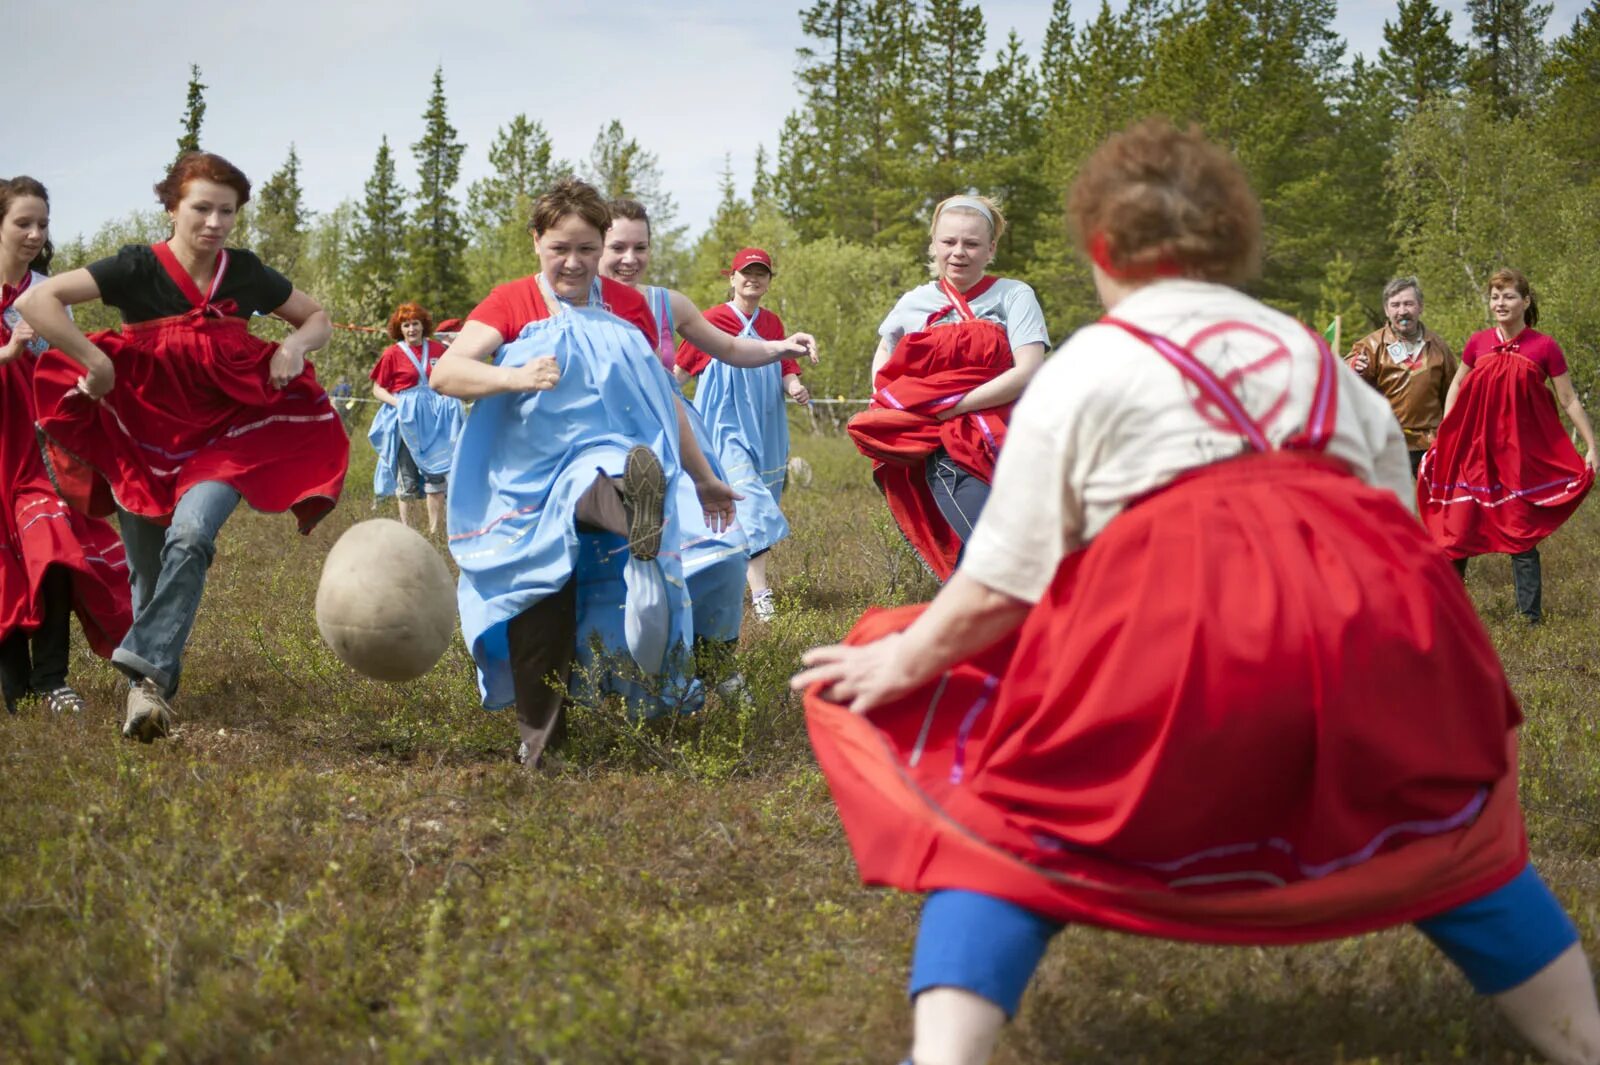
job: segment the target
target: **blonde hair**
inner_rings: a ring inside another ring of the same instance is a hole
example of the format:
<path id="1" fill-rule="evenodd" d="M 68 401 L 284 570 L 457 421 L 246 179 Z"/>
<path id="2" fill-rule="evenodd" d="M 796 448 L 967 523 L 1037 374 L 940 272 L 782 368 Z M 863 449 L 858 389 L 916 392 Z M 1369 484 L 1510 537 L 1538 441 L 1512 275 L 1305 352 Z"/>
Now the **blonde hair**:
<path id="1" fill-rule="evenodd" d="M 1001 209 L 993 200 L 985 196 L 963 194 L 949 197 L 939 203 L 934 210 L 930 231 L 930 239 L 942 215 L 948 210 L 957 210 L 977 215 L 989 222 L 992 241 L 998 242 L 1004 233 L 1007 224 Z"/>

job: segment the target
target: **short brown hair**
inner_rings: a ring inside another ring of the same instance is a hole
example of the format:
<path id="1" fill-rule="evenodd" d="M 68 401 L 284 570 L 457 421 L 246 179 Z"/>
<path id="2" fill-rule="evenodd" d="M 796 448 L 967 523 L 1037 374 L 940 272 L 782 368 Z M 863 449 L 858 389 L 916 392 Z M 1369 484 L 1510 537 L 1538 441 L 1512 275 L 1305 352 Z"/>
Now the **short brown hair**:
<path id="1" fill-rule="evenodd" d="M 603 235 L 610 226 L 612 215 L 605 201 L 594 187 L 576 178 L 568 177 L 559 181 L 535 201 L 529 226 L 537 238 L 569 215 L 576 214 Z"/>
<path id="2" fill-rule="evenodd" d="M 249 201 L 251 184 L 242 171 L 218 154 L 199 151 L 190 151 L 182 154 L 173 164 L 165 178 L 153 187 L 162 207 L 169 211 L 175 208 L 182 199 L 188 184 L 195 180 L 206 180 L 233 188 L 239 196 L 237 206 L 241 207 Z"/>
<path id="3" fill-rule="evenodd" d="M 1100 242 L 1114 273 L 1132 277 L 1173 273 L 1235 285 L 1254 275 L 1260 265 L 1262 213 L 1240 164 L 1229 152 L 1207 140 L 1195 125 L 1181 131 L 1165 118 L 1149 118 L 1114 135 L 1097 148 L 1078 175 L 1069 197 L 1068 218 L 1079 247 L 1088 250 Z"/>
<path id="4" fill-rule="evenodd" d="M 48 210 L 49 200 L 46 188 L 36 180 L 24 174 L 7 180 L 0 179 L 0 222 L 7 216 L 16 200 L 25 197 L 35 197 L 44 201 Z M 42 274 L 47 273 L 54 254 L 53 244 L 47 237 L 40 252 L 29 265 L 29 269 Z"/>
<path id="5" fill-rule="evenodd" d="M 648 238 L 651 231 L 647 209 L 640 201 L 630 198 L 617 198 L 609 201 L 608 207 L 613 224 L 617 219 L 625 219 L 643 222 L 646 226 Z"/>
<path id="6" fill-rule="evenodd" d="M 404 302 L 399 304 L 390 317 L 387 324 L 387 334 L 393 340 L 399 341 L 402 335 L 401 327 L 406 321 L 417 320 L 422 323 L 425 337 L 434 334 L 434 323 L 430 314 L 417 302 Z"/>
<path id="7" fill-rule="evenodd" d="M 1501 267 L 1490 276 L 1485 293 L 1497 288 L 1513 288 L 1529 302 L 1524 317 L 1524 322 L 1527 328 L 1534 328 L 1538 318 L 1538 307 L 1536 298 L 1525 275 L 1513 268 Z"/>

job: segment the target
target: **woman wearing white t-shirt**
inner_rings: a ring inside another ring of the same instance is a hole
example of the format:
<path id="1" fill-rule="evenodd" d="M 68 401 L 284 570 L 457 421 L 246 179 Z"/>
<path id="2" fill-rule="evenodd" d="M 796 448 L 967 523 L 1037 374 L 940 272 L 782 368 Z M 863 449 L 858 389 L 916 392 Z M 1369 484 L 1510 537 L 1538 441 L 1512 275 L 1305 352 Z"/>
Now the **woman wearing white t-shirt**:
<path id="1" fill-rule="evenodd" d="M 874 461 L 874 474 L 899 527 L 930 569 L 943 581 L 950 575 L 987 499 L 994 463 L 1003 444 L 1012 405 L 1042 363 L 1048 339 L 1042 312 L 1032 289 L 1023 282 L 984 274 L 1006 225 L 998 206 L 985 197 L 962 195 L 943 200 L 935 210 L 929 248 L 936 279 L 904 294 L 879 328 L 880 342 L 873 358 L 874 393 L 868 410 L 852 419 L 848 428 L 859 449 Z"/>
<path id="2" fill-rule="evenodd" d="M 1299 323 L 1237 291 L 1259 261 L 1261 213 L 1237 161 L 1199 135 L 1152 119 L 1110 139 L 1085 165 L 1072 192 L 1071 217 L 1109 316 L 1071 337 L 1019 402 L 988 507 L 956 574 L 930 606 L 868 613 L 844 645 L 812 650 L 794 686 L 807 689 L 808 728 L 865 882 L 929 893 L 912 967 L 915 1062 L 984 1062 L 1053 934 L 1069 922 L 1196 942 L 1269 945 L 1338 938 L 1413 922 L 1553 1061 L 1600 1063 L 1600 1011 L 1575 927 L 1530 865 L 1517 793 L 1515 728 L 1522 718 L 1490 640 L 1448 563 L 1414 519 L 1406 443 L 1388 407 Z"/>

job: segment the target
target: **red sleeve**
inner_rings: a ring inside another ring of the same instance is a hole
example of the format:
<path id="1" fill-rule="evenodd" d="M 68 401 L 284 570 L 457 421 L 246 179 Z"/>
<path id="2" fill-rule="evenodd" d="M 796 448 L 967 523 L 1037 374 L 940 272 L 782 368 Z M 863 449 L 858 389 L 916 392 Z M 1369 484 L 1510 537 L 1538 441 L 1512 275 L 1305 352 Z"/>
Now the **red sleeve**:
<path id="1" fill-rule="evenodd" d="M 699 375 L 711 362 L 710 356 L 686 340 L 680 343 L 675 356 L 675 365 L 691 375 Z"/>
<path id="2" fill-rule="evenodd" d="M 1547 336 L 1542 336 L 1541 353 L 1541 361 L 1545 368 L 1548 376 L 1552 378 L 1569 372 L 1569 367 L 1565 359 L 1563 350 L 1555 340 Z"/>
<path id="3" fill-rule="evenodd" d="M 395 357 L 398 353 L 396 346 L 391 346 L 382 352 L 369 374 L 370 379 L 377 385 L 391 392 L 395 392 Z"/>
<path id="4" fill-rule="evenodd" d="M 1464 346 L 1461 355 L 1461 363 L 1470 369 L 1474 366 L 1481 349 L 1481 343 L 1482 333 L 1474 333 L 1468 340 Z"/>
<path id="5" fill-rule="evenodd" d="M 790 358 L 785 358 L 781 361 L 782 373 L 785 377 L 791 375 L 800 376 L 802 373 L 802 369 L 798 361 Z"/>
<path id="6" fill-rule="evenodd" d="M 468 316 L 468 320 L 482 323 L 498 332 L 504 342 L 510 342 L 530 322 L 548 317 L 548 311 L 532 277 L 496 286 L 487 297 L 475 307 Z"/>
<path id="7" fill-rule="evenodd" d="M 602 295 L 611 312 L 618 317 L 633 324 L 642 331 L 653 353 L 656 349 L 658 338 L 657 324 L 646 299 L 639 291 L 627 285 L 607 279 L 602 279 Z"/>

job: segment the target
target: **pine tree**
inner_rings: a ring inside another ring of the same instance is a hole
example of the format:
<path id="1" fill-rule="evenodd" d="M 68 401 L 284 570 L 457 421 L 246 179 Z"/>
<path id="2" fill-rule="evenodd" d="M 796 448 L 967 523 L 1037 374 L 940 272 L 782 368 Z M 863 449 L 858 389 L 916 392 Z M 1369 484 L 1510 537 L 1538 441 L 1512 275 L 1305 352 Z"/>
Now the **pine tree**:
<path id="1" fill-rule="evenodd" d="M 658 283 L 668 283 L 676 277 L 680 264 L 684 227 L 677 223 L 677 203 L 665 188 L 656 153 L 647 150 L 627 134 L 621 122 L 613 119 L 598 134 L 592 147 L 588 167 L 588 179 L 608 199 L 624 197 L 636 199 L 645 206 L 651 221 L 652 260 L 651 273 Z"/>
<path id="2" fill-rule="evenodd" d="M 800 14 L 801 32 L 814 43 L 798 47 L 796 78 L 805 97 L 800 109 L 787 117 L 780 137 L 778 179 L 780 198 L 802 232 L 816 234 L 835 230 L 837 220 L 844 216 L 844 169 L 860 150 L 857 137 L 845 131 L 857 104 L 853 81 L 856 76 L 862 0 L 818 0 Z"/>
<path id="3" fill-rule="evenodd" d="M 397 182 L 393 156 L 385 135 L 376 155 L 372 173 L 365 185 L 365 196 L 354 223 L 351 246 L 358 306 L 368 322 L 386 320 L 396 302 L 402 273 L 405 224 L 404 191 Z"/>
<path id="4" fill-rule="evenodd" d="M 572 171 L 572 164 L 554 158 L 551 141 L 541 122 L 531 120 L 524 114 L 519 114 L 498 131 L 489 151 L 490 175 L 473 183 L 468 189 L 468 215 L 474 229 L 481 233 L 497 230 L 509 224 L 526 229 L 532 202 L 560 177 Z"/>
<path id="5" fill-rule="evenodd" d="M 1041 234 L 1059 226 L 1059 211 L 1045 176 L 1042 143 L 1044 99 L 1020 37 L 1013 30 L 1008 37 L 1006 47 L 996 55 L 994 67 L 985 75 L 983 94 L 987 105 L 980 118 L 983 130 L 975 166 L 976 187 L 999 200 L 1011 224 L 1002 238 L 996 268 L 1006 273 L 1031 260 L 1034 245 Z"/>
<path id="6" fill-rule="evenodd" d="M 1479 98 L 1487 100 L 1495 113 L 1508 118 L 1531 113 L 1542 89 L 1545 48 L 1542 36 L 1553 6 L 1523 0 L 1467 0 L 1475 41 L 1466 72 L 1466 85 Z"/>
<path id="7" fill-rule="evenodd" d="M 309 218 L 303 203 L 303 193 L 300 181 L 300 164 L 295 147 L 291 144 L 286 162 L 260 188 L 254 213 L 255 250 L 267 264 L 292 278 L 297 275 L 305 250 Z"/>
<path id="8" fill-rule="evenodd" d="M 758 208 L 775 201 L 776 193 L 775 179 L 769 168 L 769 160 L 764 145 L 758 144 L 754 161 L 751 195 L 752 205 Z"/>
<path id="9" fill-rule="evenodd" d="M 1550 97 L 1541 125 L 1542 135 L 1559 154 L 1573 165 L 1579 182 L 1590 183 L 1600 179 L 1600 3 L 1592 2 L 1578 16 L 1571 31 L 1555 43 L 1547 69 Z"/>
<path id="10" fill-rule="evenodd" d="M 1385 44 L 1378 53 L 1379 62 L 1385 73 L 1387 84 L 1395 99 L 1397 117 L 1406 118 L 1434 96 L 1449 95 L 1459 88 L 1467 49 L 1453 40 L 1450 33 L 1452 14 L 1440 9 L 1430 0 L 1400 0 L 1395 23 L 1385 22 L 1383 32 Z"/>
<path id="11" fill-rule="evenodd" d="M 177 141 L 177 156 L 181 157 L 186 152 L 200 150 L 200 134 L 206 109 L 206 105 L 203 94 L 207 86 L 200 81 L 201 73 L 197 65 L 191 64 L 190 79 L 188 83 L 185 113 L 182 121 L 183 131 Z"/>
<path id="12" fill-rule="evenodd" d="M 1047 103 L 1064 94 L 1070 86 L 1072 71 L 1072 58 L 1076 44 L 1076 34 L 1072 19 L 1071 0 L 1052 0 L 1051 16 L 1046 29 L 1040 61 L 1039 80 Z"/>
<path id="13" fill-rule="evenodd" d="M 982 64 L 987 27 L 979 3 L 966 4 L 961 0 L 928 0 L 926 15 L 922 23 L 924 48 L 917 87 L 919 109 L 927 116 L 925 148 L 929 159 L 923 187 L 928 211 L 939 200 L 956 193 L 968 191 L 973 186 L 975 158 L 985 131 L 982 127 L 987 102 Z"/>
<path id="14" fill-rule="evenodd" d="M 464 314 L 471 306 L 463 260 L 466 242 L 457 202 L 451 191 L 457 182 L 464 144 L 457 139 L 457 131 L 448 121 L 442 69 L 436 68 L 431 96 L 423 117 L 425 126 L 422 138 L 411 146 L 419 170 L 416 203 L 405 237 L 407 259 L 404 277 L 407 297 L 423 304 L 437 317 Z"/>

